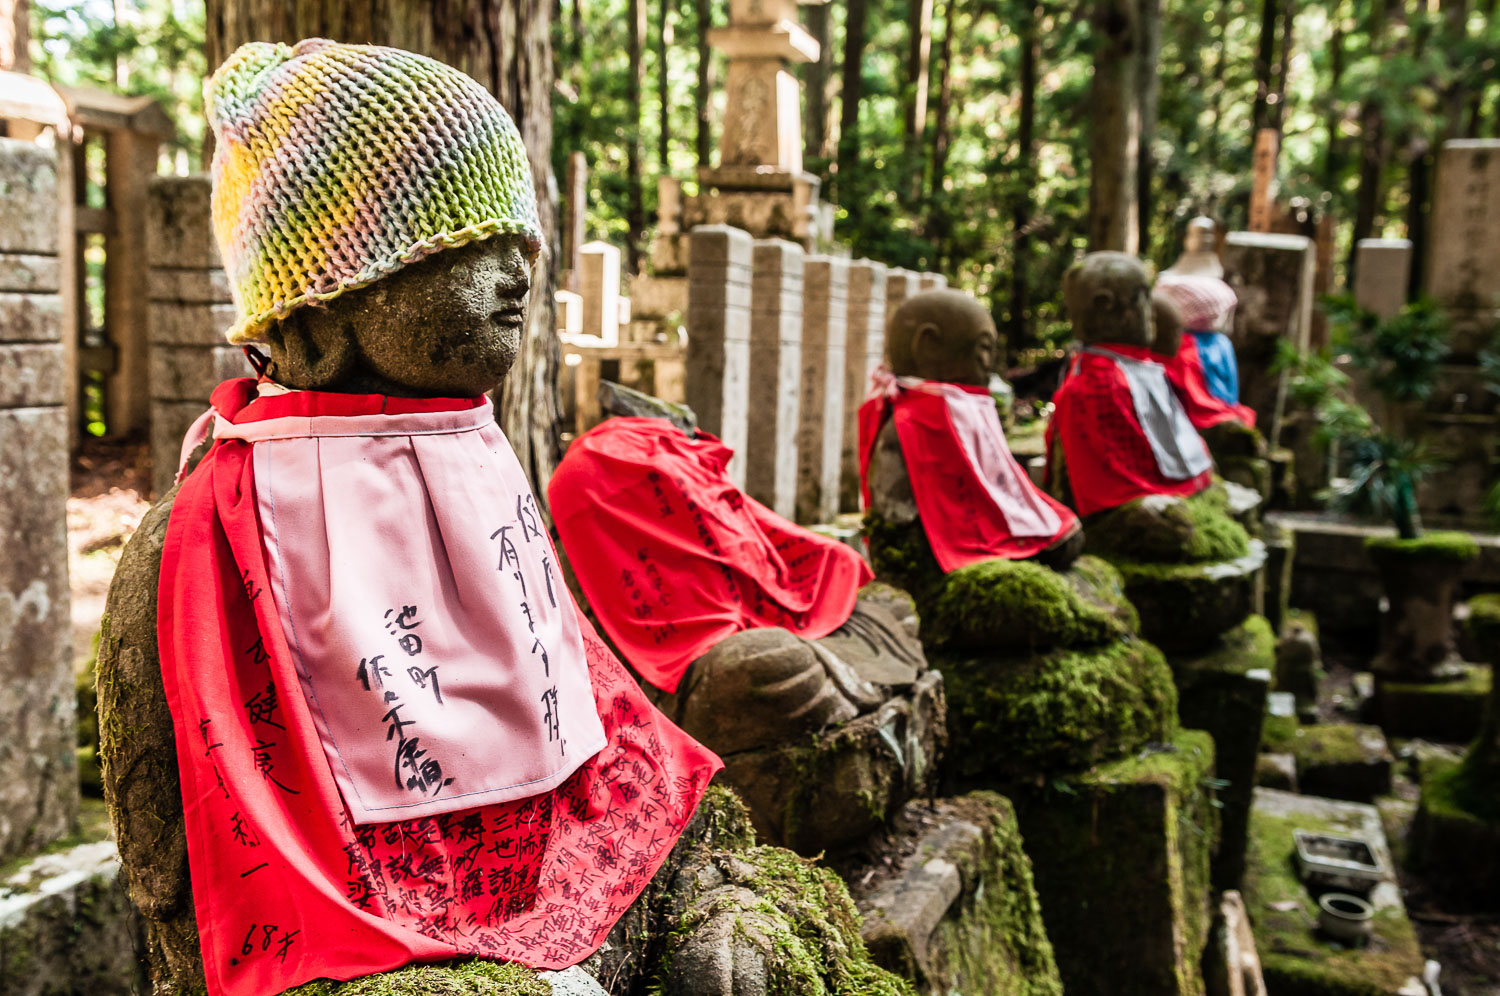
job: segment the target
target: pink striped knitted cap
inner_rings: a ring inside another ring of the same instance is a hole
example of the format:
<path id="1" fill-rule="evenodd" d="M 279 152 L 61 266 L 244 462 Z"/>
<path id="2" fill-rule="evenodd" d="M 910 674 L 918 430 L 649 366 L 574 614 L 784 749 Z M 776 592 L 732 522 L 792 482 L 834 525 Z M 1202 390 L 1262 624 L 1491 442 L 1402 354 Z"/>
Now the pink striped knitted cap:
<path id="1" fill-rule="evenodd" d="M 533 254 L 543 247 L 528 156 L 513 121 L 494 97 L 472 78 L 435 60 L 393 48 L 309 39 L 295 45 L 252 43 L 240 47 L 215 73 L 206 87 L 206 110 L 217 143 L 212 168 L 214 226 L 240 318 L 227 334 L 233 344 L 261 340 L 270 324 L 305 303 L 325 301 L 369 284 L 435 252 L 504 233 L 524 235 Z"/>
<path id="2" fill-rule="evenodd" d="M 1185 275 L 1162 273 L 1154 288 L 1171 300 L 1182 315 L 1184 331 L 1202 332 L 1211 331 L 1227 332 L 1238 299 L 1233 289 L 1220 278 L 1204 275 Z"/>

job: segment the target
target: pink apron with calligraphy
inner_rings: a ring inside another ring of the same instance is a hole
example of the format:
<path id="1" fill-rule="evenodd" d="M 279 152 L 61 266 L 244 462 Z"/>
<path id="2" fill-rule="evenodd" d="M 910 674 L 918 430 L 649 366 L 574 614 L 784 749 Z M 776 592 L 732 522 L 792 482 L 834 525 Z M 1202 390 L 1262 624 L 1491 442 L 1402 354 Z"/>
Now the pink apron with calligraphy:
<path id="1" fill-rule="evenodd" d="M 1036 555 L 1077 528 L 1077 515 L 1038 489 L 1010 452 L 993 398 L 987 388 L 896 377 L 883 368 L 874 376 L 873 391 L 859 411 L 861 480 L 866 506 L 869 502 L 868 469 L 878 433 L 888 418 L 893 418 L 923 529 L 939 565 L 946 573 L 990 559 L 1023 559 Z"/>
<path id="2" fill-rule="evenodd" d="M 272 994 L 315 978 L 349 979 L 416 962 L 471 955 L 560 969 L 588 957 L 646 885 L 693 813 L 720 761 L 658 714 L 573 605 L 525 480 L 484 399 L 417 400 L 301 392 L 257 398 L 249 380 L 227 382 L 215 392 L 216 442 L 175 498 L 163 555 L 157 623 L 164 683 L 174 722 L 195 907 L 209 992 L 237 996 Z"/>
<path id="3" fill-rule="evenodd" d="M 690 663 L 728 635 L 751 628 L 782 627 L 811 640 L 827 635 L 848 620 L 860 588 L 874 577 L 861 556 L 847 545 L 797 526 L 740 492 L 725 471 L 732 451 L 706 432 L 691 439 L 664 418 L 612 417 L 574 441 L 548 485 L 548 501 L 573 570 L 605 632 L 644 679 L 666 691 L 674 691 Z"/>
<path id="4" fill-rule="evenodd" d="M 1076 357 L 1068 375 L 1054 397 L 1054 413 L 1047 427 L 1048 481 L 1058 473 L 1053 461 L 1059 443 L 1074 504 L 1079 514 L 1085 517 L 1151 494 L 1186 496 L 1202 491 L 1212 483 L 1212 466 L 1204 443 L 1179 425 L 1187 419 L 1169 419 L 1166 429 L 1156 428 L 1153 439 L 1138 412 L 1147 409 L 1134 392 L 1123 365 L 1133 363 L 1163 378 L 1153 354 L 1146 348 L 1111 342 L 1106 350 L 1089 346 Z M 1166 449 L 1176 457 L 1174 465 L 1164 468 L 1160 451 Z"/>

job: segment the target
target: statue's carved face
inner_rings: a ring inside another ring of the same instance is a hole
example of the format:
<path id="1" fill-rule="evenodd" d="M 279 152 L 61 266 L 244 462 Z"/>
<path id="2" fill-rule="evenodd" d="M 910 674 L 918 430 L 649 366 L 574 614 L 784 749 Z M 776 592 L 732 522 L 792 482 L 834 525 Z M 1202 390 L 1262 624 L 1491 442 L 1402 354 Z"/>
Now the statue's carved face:
<path id="1" fill-rule="evenodd" d="M 903 303 L 892 316 L 887 333 L 887 355 L 892 371 L 899 375 L 959 384 L 986 386 L 994 370 L 999 346 L 998 333 L 988 310 L 971 296 L 950 288 L 919 293 Z"/>
<path id="2" fill-rule="evenodd" d="M 410 397 L 469 397 L 491 390 L 503 379 L 517 357 L 524 325 L 532 262 L 523 237 L 504 235 L 439 253 L 409 265 L 367 287 L 346 294 L 322 306 L 303 306 L 274 326 L 269 335 L 273 379 L 289 387 L 351 393 L 376 393 Z"/>
<path id="3" fill-rule="evenodd" d="M 1076 336 L 1085 343 L 1121 343 L 1140 346 L 1151 346 L 1155 338 L 1149 278 L 1145 265 L 1136 257 L 1121 252 L 1097 252 L 1089 254 L 1066 272 L 1063 287 L 1065 305 Z"/>

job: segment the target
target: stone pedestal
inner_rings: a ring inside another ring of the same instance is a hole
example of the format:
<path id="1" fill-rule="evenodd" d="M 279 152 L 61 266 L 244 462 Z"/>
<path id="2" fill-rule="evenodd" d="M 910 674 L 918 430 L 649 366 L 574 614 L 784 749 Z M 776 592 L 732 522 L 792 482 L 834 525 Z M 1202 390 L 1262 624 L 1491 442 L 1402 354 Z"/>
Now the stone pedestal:
<path id="1" fill-rule="evenodd" d="M 1238 232 L 1227 235 L 1224 257 L 1225 278 L 1239 297 L 1232 336 L 1239 364 L 1242 402 L 1255 409 L 1258 423 L 1271 447 L 1278 446 L 1285 399 L 1285 375 L 1270 372 L 1283 339 L 1302 352 L 1309 347 L 1313 312 L 1316 257 L 1312 240 L 1301 236 Z"/>
<path id="2" fill-rule="evenodd" d="M 0 310 L 0 538 L 6 554 L 0 561 L 0 750 L 0 765 L 7 774 L 0 786 L 0 863 L 26 850 L 41 847 L 69 833 L 78 815 L 79 795 L 75 753 L 75 729 L 66 518 L 70 484 L 59 268 L 57 163 L 53 150 L 18 140 L 0 139 Z"/>
<path id="3" fill-rule="evenodd" d="M 754 243 L 750 303 L 749 368 L 749 412 L 753 412 L 755 431 L 749 434 L 745 447 L 746 470 L 745 491 L 780 515 L 791 519 L 795 514 L 798 457 L 797 432 L 801 401 L 804 251 L 796 243 L 769 238 Z"/>
<path id="4" fill-rule="evenodd" d="M 901 268 L 892 268 L 887 273 L 885 293 L 886 305 L 885 315 L 887 322 L 904 301 L 920 292 L 921 274 Z"/>
<path id="5" fill-rule="evenodd" d="M 802 344 L 801 404 L 797 440 L 798 467 L 796 497 L 796 519 L 804 524 L 831 522 L 839 512 L 841 463 L 843 454 L 849 262 L 837 257 L 818 256 L 805 259 Z"/>
<path id="6" fill-rule="evenodd" d="M 860 506 L 858 439 L 858 410 L 869 392 L 871 375 L 883 361 L 885 320 L 886 265 L 859 258 L 850 264 L 848 282 L 848 320 L 845 355 L 843 441 L 842 445 L 839 506 L 843 513 L 858 513 Z"/>
<path id="7" fill-rule="evenodd" d="M 211 227 L 209 177 L 201 175 L 188 177 L 161 177 L 151 183 L 146 250 L 149 261 L 152 489 L 158 497 L 171 488 L 178 466 L 183 439 L 192 422 L 207 409 L 212 391 L 222 380 L 254 375 L 240 348 L 229 345 L 224 337 L 236 314 Z"/>
<path id="8" fill-rule="evenodd" d="M 704 430 L 719 437 L 735 453 L 728 466 L 729 479 L 742 489 L 745 484 L 745 453 L 747 440 L 750 363 L 752 240 L 746 232 L 725 226 L 702 226 L 691 232 L 685 398 Z"/>
<path id="9" fill-rule="evenodd" d="M 1200 964 L 1209 929 L 1210 861 L 1216 836 L 1217 811 L 1212 804 L 1213 742 L 1205 732 L 1182 731 L 1159 751 L 1126 758 L 1064 781 L 1052 780 L 1013 794 L 1026 851 L 1031 859 L 1044 918 L 1067 993 L 1150 993 L 1162 996 L 1198 996 L 1202 991 Z"/>
<path id="10" fill-rule="evenodd" d="M 1390 318 L 1406 304 L 1412 257 L 1412 242 L 1406 239 L 1361 239 L 1356 246 L 1356 273 L 1353 290 L 1356 304 L 1384 319 Z"/>

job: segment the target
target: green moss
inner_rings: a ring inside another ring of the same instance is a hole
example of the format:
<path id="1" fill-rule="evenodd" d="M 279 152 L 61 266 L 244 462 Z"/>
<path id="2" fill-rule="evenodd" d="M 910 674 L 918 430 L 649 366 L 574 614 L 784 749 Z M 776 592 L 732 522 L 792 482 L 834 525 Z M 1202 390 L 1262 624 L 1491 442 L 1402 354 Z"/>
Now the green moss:
<path id="1" fill-rule="evenodd" d="M 1296 736 L 1300 729 L 1300 720 L 1295 716 L 1268 716 L 1263 720 L 1261 743 L 1261 750 L 1271 753 L 1291 753 Z"/>
<path id="2" fill-rule="evenodd" d="M 872 565 L 876 577 L 911 594 L 919 607 L 928 605 L 942 587 L 945 577 L 937 563 L 919 519 L 906 524 L 894 524 L 872 509 L 866 512 L 864 527 Z"/>
<path id="3" fill-rule="evenodd" d="M 98 758 L 99 734 L 97 682 L 97 662 L 100 636 L 97 632 L 93 639 L 93 651 L 91 659 L 75 673 L 75 708 L 77 735 L 77 757 L 80 787 L 85 795 L 102 798 L 102 774 Z"/>
<path id="4" fill-rule="evenodd" d="M 967 778 L 1021 777 L 1082 769 L 1138 749 L 1144 744 L 1169 738 L 1177 727 L 1177 693 L 1167 661 L 1153 645 L 1130 638 L 1102 647 L 1005 658 L 933 658 L 933 665 L 943 672 L 948 701 L 952 756 L 960 774 Z"/>
<path id="5" fill-rule="evenodd" d="M 1380 688 L 1383 696 L 1420 696 L 1446 700 L 1485 698 L 1491 691 L 1491 668 L 1471 665 L 1464 668 L 1462 674 L 1450 680 L 1427 683 L 1405 682 L 1382 682 Z M 1441 709 L 1445 707 L 1440 705 L 1433 708 Z"/>
<path id="6" fill-rule="evenodd" d="M 1467 601 L 1469 615 L 1466 625 L 1467 632 L 1471 639 L 1482 648 L 1483 654 L 1500 656 L 1500 593 L 1488 593 L 1475 596 Z"/>
<path id="7" fill-rule="evenodd" d="M 928 949 L 946 953 L 946 964 L 938 968 L 939 991 L 954 990 L 953 979 L 968 983 L 962 991 L 1004 992 L 1009 996 L 1062 996 L 1062 986 L 1052 945 L 1046 933 L 1040 904 L 1013 807 L 1008 799 L 993 792 L 975 792 L 955 800 L 984 831 L 985 841 L 976 867 L 958 866 L 965 888 L 962 915 L 943 919 Z"/>
<path id="8" fill-rule="evenodd" d="M 1229 420 L 1200 431 L 1217 463 L 1222 464 L 1225 458 L 1264 458 L 1266 453 L 1266 442 L 1259 430 L 1235 420 Z"/>
<path id="9" fill-rule="evenodd" d="M 1226 491 L 1216 486 L 1185 498 L 1150 496 L 1092 516 L 1085 523 L 1089 551 L 1115 562 L 1155 563 L 1200 563 L 1238 559 L 1249 551 L 1249 537 L 1244 527 L 1229 515 Z"/>
<path id="10" fill-rule="evenodd" d="M 1173 660 L 1173 669 L 1179 672 L 1179 683 L 1183 678 L 1181 672 L 1186 671 L 1206 675 L 1227 675 L 1242 676 L 1253 669 L 1274 670 L 1276 650 L 1276 637 L 1268 620 L 1262 616 L 1252 614 L 1239 626 L 1225 634 L 1217 646 L 1207 653 L 1193 657 Z"/>
<path id="11" fill-rule="evenodd" d="M 1452 821 L 1500 822 L 1500 792 L 1495 784 L 1487 779 L 1478 777 L 1470 766 L 1456 762 L 1431 762 L 1423 767 L 1421 806 L 1431 814 L 1441 819 Z"/>
<path id="12" fill-rule="evenodd" d="M 1376 557 L 1405 558 L 1466 562 L 1476 559 L 1479 553 L 1478 543 L 1471 534 L 1455 531 L 1439 531 L 1428 533 L 1414 539 L 1405 539 L 1395 536 L 1382 536 L 1370 537 L 1365 540 L 1365 548 Z"/>
<path id="13" fill-rule="evenodd" d="M 988 560 L 949 573 L 929 611 L 923 613 L 922 641 L 930 647 L 956 649 L 1010 650 L 1098 645 L 1126 634 L 1112 614 L 1082 598 L 1064 575 L 1037 563 L 1026 561 Z"/>
<path id="14" fill-rule="evenodd" d="M 1376 911 L 1374 922 L 1376 942 L 1363 949 L 1346 949 L 1325 941 L 1315 933 L 1317 905 L 1296 875 L 1293 832 L 1296 828 L 1314 832 L 1347 833 L 1360 830 L 1358 826 L 1294 815 L 1280 816 L 1258 808 L 1252 813 L 1250 870 L 1246 880 L 1245 896 L 1268 990 L 1289 996 L 1387 996 L 1400 990 L 1412 974 L 1419 975 L 1424 963 L 1414 928 L 1402 912 L 1391 908 Z"/>
<path id="15" fill-rule="evenodd" d="M 347 981 L 318 980 L 287 990 L 284 996 L 550 996 L 553 988 L 532 970 L 521 965 L 477 959 L 465 959 L 433 964 L 408 966 L 394 971 Z"/>
<path id="16" fill-rule="evenodd" d="M 40 856 L 61 853 L 83 845 L 108 840 L 112 832 L 108 810 L 102 800 L 87 797 L 81 800 L 78 822 L 73 832 L 47 845 L 0 863 L 0 890 L 27 891 L 28 884 L 13 880 L 26 866 Z"/>
<path id="17" fill-rule="evenodd" d="M 729 883 L 743 886 L 755 894 L 757 902 L 747 909 L 741 890 L 726 890 L 688 908 L 672 935 L 679 943 L 704 924 L 725 915 L 736 916 L 736 930 L 751 945 L 761 948 L 770 958 L 766 993 L 776 996 L 914 996 L 910 984 L 872 963 L 860 934 L 861 919 L 842 880 L 831 871 L 779 848 L 758 847 L 736 853 L 733 860 L 716 864 Z M 670 970 L 670 951 L 656 989 L 666 991 Z"/>

